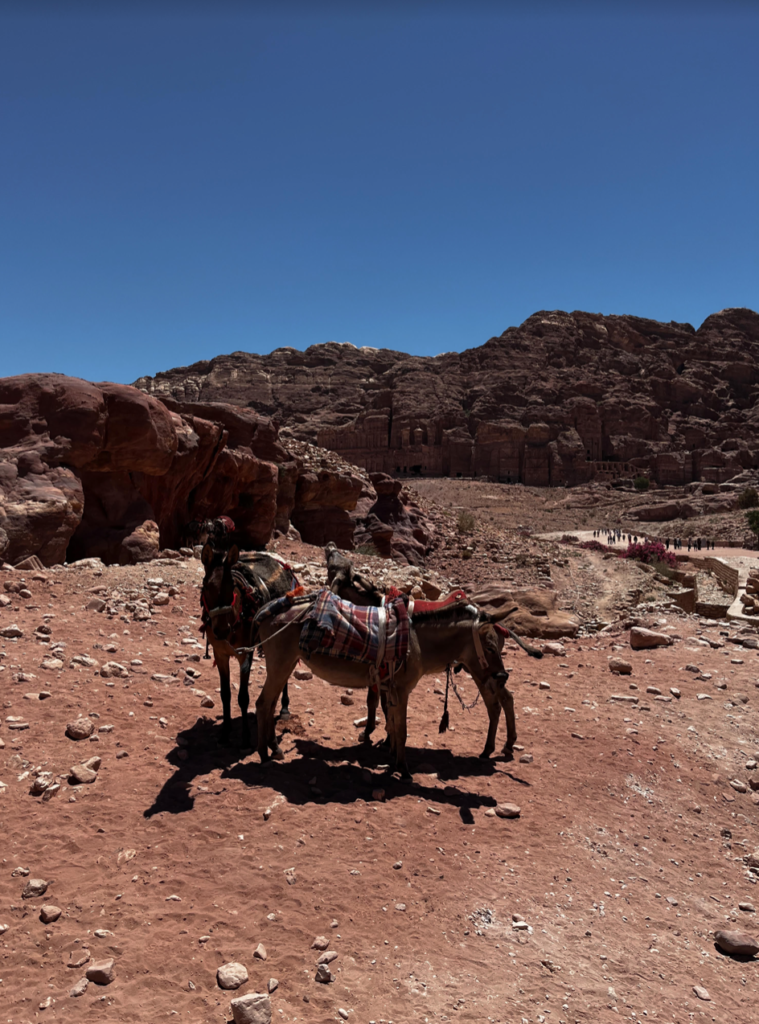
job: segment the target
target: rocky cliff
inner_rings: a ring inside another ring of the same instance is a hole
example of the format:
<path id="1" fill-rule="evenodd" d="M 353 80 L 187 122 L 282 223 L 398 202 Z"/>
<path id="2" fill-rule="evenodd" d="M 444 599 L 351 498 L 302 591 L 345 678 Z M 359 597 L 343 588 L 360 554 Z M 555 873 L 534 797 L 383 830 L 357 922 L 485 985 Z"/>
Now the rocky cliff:
<path id="1" fill-rule="evenodd" d="M 109 563 L 127 564 L 155 557 L 161 549 L 176 549 L 184 542 L 188 523 L 225 514 L 235 520 L 238 541 L 246 547 L 263 548 L 276 528 L 285 533 L 293 522 L 308 542 L 322 544 L 329 539 L 348 549 L 357 542 L 371 544 L 400 559 L 421 562 L 433 539 L 430 530 L 419 527 L 417 510 L 398 501 L 388 509 L 365 472 L 356 471 L 337 455 L 289 440 L 290 450 L 279 441 L 276 424 L 253 410 L 213 402 L 179 403 L 168 398 L 161 402 L 132 387 L 109 383 L 96 384 L 56 374 L 32 374 L 0 379 L 0 559 L 15 564 L 33 555 L 46 565 L 96 556 Z"/>
<path id="2" fill-rule="evenodd" d="M 429 358 L 332 342 L 303 350 L 284 348 L 267 355 L 238 352 L 139 379 L 134 385 L 152 396 L 193 403 L 224 402 L 246 407 L 276 419 L 288 433 L 343 454 L 350 462 L 379 473 L 489 477 L 540 486 L 569 485 L 645 472 L 661 484 L 682 484 L 701 479 L 721 483 L 745 469 L 759 467 L 759 314 L 747 309 L 730 309 L 711 315 L 697 330 L 688 324 L 577 312 L 540 312 L 479 347 Z"/>

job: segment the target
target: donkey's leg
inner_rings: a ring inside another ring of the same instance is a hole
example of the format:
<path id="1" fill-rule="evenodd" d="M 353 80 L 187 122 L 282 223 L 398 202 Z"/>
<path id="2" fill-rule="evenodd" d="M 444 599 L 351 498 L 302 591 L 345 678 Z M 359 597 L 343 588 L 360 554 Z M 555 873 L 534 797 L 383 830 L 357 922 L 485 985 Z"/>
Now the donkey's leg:
<path id="1" fill-rule="evenodd" d="M 393 750 L 396 768 L 399 772 L 402 778 L 408 779 L 412 778 L 406 762 L 407 721 L 408 691 L 404 688 L 401 692 L 400 687 L 393 701 L 389 702 L 389 709 L 388 730 L 391 746 Z"/>
<path id="2" fill-rule="evenodd" d="M 291 719 L 291 714 L 289 708 L 290 703 L 289 698 L 289 682 L 286 683 L 281 696 L 281 703 L 279 721 Z"/>
<path id="3" fill-rule="evenodd" d="M 231 737 L 231 695 L 230 684 L 229 655 L 225 653 L 220 654 L 214 651 L 220 678 L 220 691 L 223 713 L 223 720 L 220 741 L 223 745 L 229 745 Z"/>
<path id="4" fill-rule="evenodd" d="M 506 720 L 507 732 L 507 738 L 503 748 L 503 753 L 507 755 L 511 755 L 517 739 L 516 721 L 515 716 L 513 694 L 509 691 L 505 685 L 501 685 L 498 691 L 499 702 L 503 708 Z"/>
<path id="5" fill-rule="evenodd" d="M 274 733 L 274 708 L 285 683 L 278 674 L 276 678 L 267 671 L 267 676 L 263 687 L 257 699 L 256 703 L 258 738 L 257 747 L 261 762 L 265 764 L 269 759 L 269 749 Z"/>
<path id="6" fill-rule="evenodd" d="M 379 701 L 379 684 L 371 684 L 367 690 L 367 721 L 365 729 L 360 735 L 360 740 L 365 744 L 371 744 L 371 736 L 376 726 L 376 712 Z"/>
<path id="7" fill-rule="evenodd" d="M 252 656 L 248 653 L 240 667 L 240 685 L 238 697 L 238 702 L 241 714 L 241 748 L 246 749 L 251 748 L 251 740 L 248 719 L 249 695 L 249 680 Z"/>
<path id="8" fill-rule="evenodd" d="M 496 689 L 496 685 L 493 680 L 488 679 L 483 685 L 475 678 L 487 710 L 489 718 L 489 723 L 487 736 L 484 749 L 479 756 L 482 759 L 488 759 L 494 752 L 501 707 Z"/>

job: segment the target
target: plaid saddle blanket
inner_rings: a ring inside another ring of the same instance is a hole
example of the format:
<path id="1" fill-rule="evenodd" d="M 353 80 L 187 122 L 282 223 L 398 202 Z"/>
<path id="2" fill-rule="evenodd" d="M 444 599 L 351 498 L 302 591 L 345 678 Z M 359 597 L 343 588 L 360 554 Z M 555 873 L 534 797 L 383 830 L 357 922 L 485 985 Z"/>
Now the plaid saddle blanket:
<path id="1" fill-rule="evenodd" d="M 375 666 L 381 676 L 392 675 L 398 670 L 407 657 L 409 641 L 409 620 L 406 598 L 400 597 L 389 602 L 382 608 L 358 606 L 342 600 L 326 589 L 321 591 L 305 617 L 299 640 L 300 649 L 307 655 L 319 654 Z"/>

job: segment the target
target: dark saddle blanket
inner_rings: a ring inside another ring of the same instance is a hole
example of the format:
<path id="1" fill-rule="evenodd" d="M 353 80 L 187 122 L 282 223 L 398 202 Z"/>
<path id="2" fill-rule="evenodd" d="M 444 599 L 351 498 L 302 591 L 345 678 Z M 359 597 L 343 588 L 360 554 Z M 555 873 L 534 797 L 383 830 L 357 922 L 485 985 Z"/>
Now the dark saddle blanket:
<path id="1" fill-rule="evenodd" d="M 396 673 L 405 662 L 409 644 L 409 623 L 407 599 L 402 596 L 388 602 L 382 608 L 358 606 L 342 600 L 327 589 L 320 591 L 304 619 L 299 641 L 299 645 L 305 656 L 318 654 L 374 666 L 382 676 Z"/>

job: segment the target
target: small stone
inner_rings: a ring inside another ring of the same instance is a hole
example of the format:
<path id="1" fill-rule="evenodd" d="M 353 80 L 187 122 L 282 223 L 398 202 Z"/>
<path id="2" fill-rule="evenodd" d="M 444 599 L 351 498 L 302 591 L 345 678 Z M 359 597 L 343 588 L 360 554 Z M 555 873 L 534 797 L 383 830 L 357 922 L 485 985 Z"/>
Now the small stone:
<path id="1" fill-rule="evenodd" d="M 0 637 L 11 639 L 24 637 L 23 630 L 20 629 L 17 624 L 10 624 L 10 625 L 0 628 Z"/>
<path id="2" fill-rule="evenodd" d="M 4 933 L 8 931 L 10 925 L 4 924 L 0 924 L 0 935 L 6 934 Z"/>
<path id="3" fill-rule="evenodd" d="M 697 998 L 704 1001 L 710 1001 L 710 996 L 707 990 L 703 987 L 698 985 L 693 985 L 693 991 Z"/>
<path id="4" fill-rule="evenodd" d="M 340 1017 L 344 1020 L 348 1020 L 349 1016 L 349 1011 L 343 1008 L 338 1008 L 338 1013 Z"/>
<path id="5" fill-rule="evenodd" d="M 270 978 L 268 984 L 268 992 L 271 994 L 278 988 L 279 984 L 278 979 L 274 978 Z"/>
<path id="6" fill-rule="evenodd" d="M 649 686 L 646 688 L 646 692 L 653 695 L 661 695 L 661 691 L 658 687 L 654 686 Z"/>
<path id="7" fill-rule="evenodd" d="M 540 681 L 539 684 L 539 689 L 542 690 L 550 690 L 551 688 L 550 684 L 546 681 Z"/>
<path id="8" fill-rule="evenodd" d="M 89 980 L 85 977 L 83 977 L 70 989 L 69 994 L 70 997 L 78 997 L 84 994 L 89 984 Z"/>
<path id="9" fill-rule="evenodd" d="M 340 923 L 336 920 L 338 919 L 333 919 L 330 923 L 330 927 L 334 929 L 338 928 Z"/>
<path id="10" fill-rule="evenodd" d="M 334 961 L 338 957 L 338 953 L 336 951 L 328 950 L 320 955 L 316 962 L 317 966 L 323 964 L 328 964 Z"/>
<path id="11" fill-rule="evenodd" d="M 201 699 L 200 706 L 204 708 L 210 709 L 215 707 L 215 702 L 210 696 L 206 695 Z"/>
<path id="12" fill-rule="evenodd" d="M 313 679 L 313 673 L 309 669 L 301 668 L 296 668 L 293 673 L 294 679 L 301 681 L 305 681 Z"/>
<path id="13" fill-rule="evenodd" d="M 742 912 L 750 913 L 754 913 L 755 909 L 754 905 L 748 902 L 740 902 L 738 906 Z"/>
<path id="14" fill-rule="evenodd" d="M 484 815 L 491 818 L 496 816 L 496 813 L 495 808 L 492 808 L 492 807 L 485 810 Z"/>
<path id="15" fill-rule="evenodd" d="M 528 764 L 533 763 L 533 755 L 528 753 L 520 755 L 519 762 L 523 764 Z"/>
<path id="16" fill-rule="evenodd" d="M 69 781 L 72 784 L 80 785 L 93 783 L 97 778 L 97 772 L 83 764 L 73 765 L 70 770 Z"/>
<path id="17" fill-rule="evenodd" d="M 359 728 L 366 726 L 368 720 L 366 716 L 353 720 L 354 727 Z"/>
<path id="18" fill-rule="evenodd" d="M 630 645 L 634 650 L 638 650 L 654 648 L 662 646 L 671 646 L 673 642 L 672 638 L 668 635 L 650 630 L 640 627 L 633 627 L 630 632 Z"/>
<path id="19" fill-rule="evenodd" d="M 403 865 L 403 863 L 400 859 L 393 864 L 393 868 L 397 870 L 401 869 Z"/>
<path id="20" fill-rule="evenodd" d="M 44 924 L 52 923 L 58 920 L 62 913 L 61 908 L 51 904 L 46 904 L 41 907 L 40 912 L 40 919 Z"/>
<path id="21" fill-rule="evenodd" d="M 495 813 L 499 818 L 508 819 L 518 818 L 521 813 L 521 809 L 518 805 L 510 803 L 501 803 L 496 806 Z"/>
<path id="22" fill-rule="evenodd" d="M 48 887 L 48 883 L 46 881 L 39 879 L 30 879 L 22 891 L 22 898 L 26 899 L 38 897 L 44 895 Z"/>
<path id="23" fill-rule="evenodd" d="M 152 603 L 157 606 L 167 606 L 170 602 L 170 595 L 164 591 L 160 591 L 154 595 L 152 599 Z"/>
<path id="24" fill-rule="evenodd" d="M 90 600 L 85 607 L 86 610 L 101 612 L 105 610 L 106 606 L 106 602 L 100 598 L 95 597 Z"/>
<path id="25" fill-rule="evenodd" d="M 260 942 L 253 952 L 254 958 L 264 961 L 267 959 L 267 952 L 265 946 Z"/>
<path id="26" fill-rule="evenodd" d="M 630 675 L 632 672 L 632 664 L 625 660 L 617 657 L 613 657 L 609 659 L 608 665 L 611 672 L 616 674 L 625 675 Z"/>
<path id="27" fill-rule="evenodd" d="M 220 988 L 228 990 L 233 990 L 238 988 L 249 980 L 249 975 L 245 966 L 237 962 L 230 962 L 220 966 L 217 970 L 217 982 Z"/>
<path id="28" fill-rule="evenodd" d="M 91 736 L 94 730 L 94 724 L 89 718 L 80 718 L 68 723 L 66 729 L 66 735 L 70 738 L 77 741 L 87 739 Z"/>
<path id="29" fill-rule="evenodd" d="M 109 958 L 101 961 L 94 962 L 86 969 L 86 978 L 93 983 L 100 985 L 109 985 L 114 979 L 114 958 Z"/>
<path id="30" fill-rule="evenodd" d="M 327 984 L 334 980 L 334 976 L 329 969 L 328 965 L 324 964 L 317 965 L 315 979 L 318 982 Z"/>
<path id="31" fill-rule="evenodd" d="M 113 661 L 109 661 L 100 667 L 100 676 L 106 678 L 114 677 L 115 678 L 128 678 L 129 672 L 125 666 Z"/>
<path id="32" fill-rule="evenodd" d="M 113 932 L 107 929 L 96 929 L 93 933 L 95 937 L 100 938 L 105 938 L 113 936 L 114 934 Z"/>
<path id="33" fill-rule="evenodd" d="M 64 664 L 61 659 L 51 656 L 46 656 L 41 661 L 40 666 L 43 670 L 52 671 L 59 671 L 64 668 Z"/>
<path id="34" fill-rule="evenodd" d="M 729 785 L 735 790 L 740 793 L 744 793 L 747 792 L 747 787 L 745 783 L 740 780 L 730 780 Z"/>
<path id="35" fill-rule="evenodd" d="M 715 932 L 715 941 L 719 948 L 730 955 L 754 956 L 759 950 L 759 943 L 748 932 L 738 929 L 720 930 Z"/>
<path id="36" fill-rule="evenodd" d="M 231 1008 L 235 1024 L 271 1024 L 272 1017 L 271 1002 L 268 993 L 250 993 L 231 1000 Z"/>
<path id="37" fill-rule="evenodd" d="M 681 693 L 679 689 L 671 686 L 670 690 L 670 694 L 676 698 L 676 699 L 680 699 L 681 695 Z"/>
<path id="38" fill-rule="evenodd" d="M 328 949 L 329 944 L 329 940 L 324 936 L 317 936 L 312 943 L 311 946 L 312 949 L 316 949 L 322 951 Z"/>
<path id="39" fill-rule="evenodd" d="M 352 706 L 355 702 L 353 698 L 344 694 L 340 696 L 340 701 L 342 705 L 347 706 Z"/>
<path id="40" fill-rule="evenodd" d="M 297 880 L 296 872 L 294 867 L 289 867 L 291 868 L 284 869 L 284 874 L 288 885 L 294 885 Z"/>
<path id="41" fill-rule="evenodd" d="M 116 758 L 118 759 L 122 759 L 128 757 L 129 757 L 129 755 L 128 751 L 124 750 L 119 750 L 116 754 Z"/>

